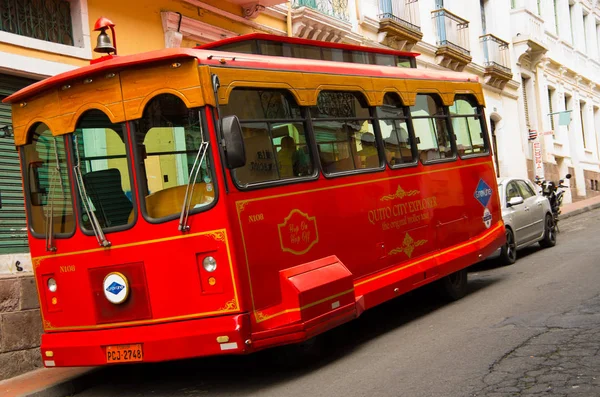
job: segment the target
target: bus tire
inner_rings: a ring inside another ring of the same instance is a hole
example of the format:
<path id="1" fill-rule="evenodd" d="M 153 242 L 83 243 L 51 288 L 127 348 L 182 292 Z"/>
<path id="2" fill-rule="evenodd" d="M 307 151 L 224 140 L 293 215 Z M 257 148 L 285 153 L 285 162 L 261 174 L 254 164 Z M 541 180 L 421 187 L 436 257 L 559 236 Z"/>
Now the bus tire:
<path id="1" fill-rule="evenodd" d="M 547 248 L 552 247 L 556 245 L 556 225 L 553 218 L 550 214 L 547 214 L 545 218 L 544 227 L 544 234 L 543 238 L 539 243 L 542 248 Z"/>
<path id="2" fill-rule="evenodd" d="M 454 301 L 460 299 L 466 295 L 467 291 L 468 278 L 468 274 L 467 269 L 463 269 L 456 272 L 446 276 L 440 280 L 439 290 L 442 296 L 445 300 Z"/>

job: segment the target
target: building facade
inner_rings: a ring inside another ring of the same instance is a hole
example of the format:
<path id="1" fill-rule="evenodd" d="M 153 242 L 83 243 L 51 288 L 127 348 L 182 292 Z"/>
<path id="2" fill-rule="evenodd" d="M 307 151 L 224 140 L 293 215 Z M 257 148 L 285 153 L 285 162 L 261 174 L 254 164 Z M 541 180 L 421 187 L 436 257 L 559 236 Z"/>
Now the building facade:
<path id="1" fill-rule="evenodd" d="M 556 181 L 569 173 L 573 176 L 570 182 L 570 189 L 565 200 L 578 200 L 599 194 L 598 182 L 600 178 L 599 147 L 600 121 L 600 93 L 598 85 L 600 81 L 600 11 L 597 1 L 579 0 L 513 0 L 511 6 L 513 48 L 516 60 L 515 77 L 521 82 L 520 109 L 520 127 L 523 132 L 533 131 L 536 138 L 529 142 L 528 161 L 529 176 L 532 180 L 537 176 Z M 562 121 L 559 111 L 567 115 Z M 521 138 L 525 143 L 527 138 L 524 133 Z"/>
<path id="2" fill-rule="evenodd" d="M 169 47 L 191 47 L 242 34 L 255 32 L 419 52 L 417 68 L 468 72 L 477 75 L 483 83 L 487 107 L 486 116 L 498 176 L 543 177 L 555 180 L 569 172 L 574 176 L 566 202 L 598 194 L 600 114 L 600 12 L 596 0 L 365 0 L 258 0 L 158 0 L 149 2 L 142 0 L 46 0 L 41 8 L 37 0 L 1 0 L 0 5 L 0 100 L 32 82 L 87 64 L 100 55 L 93 52 L 97 35 L 92 31 L 96 18 L 109 17 L 116 25 L 119 56 Z M 41 332 L 25 231 L 25 216 L 18 157 L 11 138 L 10 107 L 0 104 L 0 339 L 0 380 L 39 365 L 38 345 Z M 572 116 L 567 124 L 559 123 L 560 114 L 550 114 L 565 111 Z"/>

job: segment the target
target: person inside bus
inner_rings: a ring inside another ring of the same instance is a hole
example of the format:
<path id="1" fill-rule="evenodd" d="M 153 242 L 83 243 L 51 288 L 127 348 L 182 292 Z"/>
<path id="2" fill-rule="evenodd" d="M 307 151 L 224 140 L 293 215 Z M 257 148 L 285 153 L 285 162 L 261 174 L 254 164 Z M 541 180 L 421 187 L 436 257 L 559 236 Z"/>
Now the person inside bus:
<path id="1" fill-rule="evenodd" d="M 364 132 L 361 137 L 361 144 L 362 148 L 357 154 L 360 161 L 357 165 L 361 168 L 375 168 L 379 166 L 379 161 L 375 138 L 374 134 L 370 132 Z"/>
<path id="2" fill-rule="evenodd" d="M 286 136 L 281 139 L 281 148 L 277 154 L 279 166 L 280 178 L 290 178 L 295 175 L 294 170 L 294 159 L 296 152 L 296 146 L 293 138 L 289 136 Z"/>
<path id="3" fill-rule="evenodd" d="M 405 128 L 400 127 L 400 137 L 394 132 L 387 138 L 384 141 L 385 147 L 386 159 L 388 163 L 392 165 L 401 164 L 412 161 L 412 153 L 407 143 L 408 141 L 408 134 Z"/>

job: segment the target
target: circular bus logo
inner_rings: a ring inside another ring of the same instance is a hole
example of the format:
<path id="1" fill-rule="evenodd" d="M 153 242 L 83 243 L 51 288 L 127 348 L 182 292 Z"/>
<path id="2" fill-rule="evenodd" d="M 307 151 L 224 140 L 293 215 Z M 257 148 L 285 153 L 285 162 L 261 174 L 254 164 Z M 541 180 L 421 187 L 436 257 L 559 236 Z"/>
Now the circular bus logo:
<path id="1" fill-rule="evenodd" d="M 483 220 L 485 227 L 489 229 L 491 225 L 492 221 L 492 217 L 491 213 L 488 208 L 486 208 L 484 209 Z"/>
<path id="2" fill-rule="evenodd" d="M 124 302 L 127 298 L 130 290 L 127 278 L 122 274 L 118 272 L 112 272 L 107 275 L 104 280 L 103 284 L 103 288 L 104 294 L 108 301 L 114 304 L 120 304 Z"/>

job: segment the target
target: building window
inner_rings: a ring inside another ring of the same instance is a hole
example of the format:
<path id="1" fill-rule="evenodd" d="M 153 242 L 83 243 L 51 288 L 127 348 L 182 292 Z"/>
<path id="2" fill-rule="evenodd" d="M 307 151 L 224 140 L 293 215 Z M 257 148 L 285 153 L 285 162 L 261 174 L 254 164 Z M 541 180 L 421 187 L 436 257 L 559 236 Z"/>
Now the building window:
<path id="1" fill-rule="evenodd" d="M 569 3 L 569 16 L 571 31 L 571 43 L 574 47 L 575 45 L 575 41 L 574 36 L 575 38 L 574 31 L 574 27 L 576 24 L 574 20 L 574 12 L 573 14 L 574 4 Z"/>
<path id="2" fill-rule="evenodd" d="M 55 43 L 73 46 L 74 44 L 73 31 L 70 2 L 62 0 L 46 0 L 42 2 L 33 0 L 4 0 L 0 2 L 0 30 L 10 33 L 42 40 Z"/>
<path id="3" fill-rule="evenodd" d="M 555 27 L 555 32 L 558 37 L 559 34 L 559 21 L 558 4 L 557 0 L 553 0 L 554 17 Z"/>
<path id="4" fill-rule="evenodd" d="M 90 23 L 88 17 L 87 0 L 0 0 L 0 42 L 26 48 L 84 59 L 92 59 L 92 52 L 90 38 Z M 28 62 L 28 67 L 33 73 L 46 74 L 54 74 L 64 70 L 52 71 L 47 65 L 43 65 L 38 61 Z M 0 58 L 0 67 L 14 68 L 11 63 L 15 63 L 17 68 L 23 68 L 17 61 L 10 61 L 4 64 Z"/>
<path id="5" fill-rule="evenodd" d="M 523 98 L 523 102 L 525 117 L 526 124 L 527 128 L 530 128 L 529 105 L 528 107 L 528 84 L 530 79 L 525 77 L 522 77 L 521 86 L 522 86 Z"/>
<path id="6" fill-rule="evenodd" d="M 588 24 L 589 14 L 583 14 L 583 28 L 584 38 L 584 47 L 586 54 L 588 51 Z"/>
<path id="7" fill-rule="evenodd" d="M 585 127 L 586 122 L 584 114 L 584 110 L 586 105 L 586 103 L 582 101 L 580 103 L 580 114 L 581 126 L 582 140 L 584 149 L 587 148 L 586 140 Z"/>
<path id="8" fill-rule="evenodd" d="M 552 115 L 553 111 L 553 99 L 555 90 L 549 87 L 547 91 L 548 98 L 548 102 L 550 117 L 550 122 L 551 128 L 554 132 L 555 130 L 554 115 Z"/>

